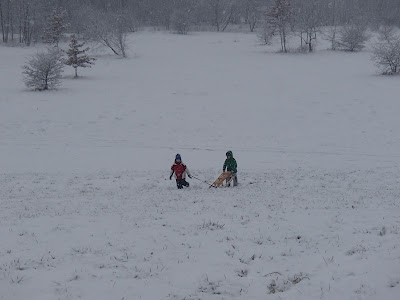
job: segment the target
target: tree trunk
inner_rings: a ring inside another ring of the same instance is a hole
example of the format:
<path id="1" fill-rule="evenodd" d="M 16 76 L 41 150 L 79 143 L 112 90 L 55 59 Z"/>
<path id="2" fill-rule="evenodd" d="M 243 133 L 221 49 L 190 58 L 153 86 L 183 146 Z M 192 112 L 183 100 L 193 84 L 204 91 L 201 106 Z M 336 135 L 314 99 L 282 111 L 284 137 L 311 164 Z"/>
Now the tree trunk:
<path id="1" fill-rule="evenodd" d="M 14 14 L 11 14 L 10 17 L 10 24 L 11 36 L 11 40 L 14 41 L 14 32 L 15 34 L 14 29 Z"/>
<path id="2" fill-rule="evenodd" d="M 218 32 L 220 31 L 219 16 L 219 0 L 216 0 L 215 7 L 214 5 L 214 10 L 215 24 Z"/>
<path id="3" fill-rule="evenodd" d="M 250 23 L 250 32 L 254 32 L 255 27 L 256 23 L 254 22 L 255 23 Z"/>
<path id="4" fill-rule="evenodd" d="M 7 17 L 5 27 L 5 36 L 3 36 L 3 39 L 7 44 L 9 39 L 10 23 L 11 10 L 10 7 L 10 0 L 7 0 Z"/>
<path id="5" fill-rule="evenodd" d="M 301 49 L 303 49 L 303 34 L 301 31 L 300 35 L 301 43 Z"/>
<path id="6" fill-rule="evenodd" d="M 2 0 L 0 0 L 0 22 L 2 37 L 4 43 L 4 39 L 5 33 L 3 12 Z"/>
<path id="7" fill-rule="evenodd" d="M 332 50 L 336 50 L 336 25 L 335 25 L 332 38 L 331 44 L 331 48 Z"/>
<path id="8" fill-rule="evenodd" d="M 29 12 L 30 14 L 29 8 L 27 5 L 24 13 L 23 28 L 23 39 L 24 43 L 28 46 L 30 46 L 31 41 L 30 32 L 30 22 L 29 17 L 30 19 Z"/>
<path id="9" fill-rule="evenodd" d="M 312 35 L 308 33 L 307 32 L 308 38 L 309 53 L 310 52 L 312 52 L 313 51 L 312 46 Z"/>
<path id="10" fill-rule="evenodd" d="M 19 35 L 19 42 L 22 43 L 23 43 L 23 17 L 22 8 L 22 4 L 20 4 L 18 11 L 18 23 L 19 29 L 18 27 Z"/>
<path id="11" fill-rule="evenodd" d="M 224 24 L 222 31 L 226 31 L 225 30 L 229 24 L 232 18 L 233 14 L 233 8 L 231 8 L 229 15 L 225 21 Z"/>
<path id="12" fill-rule="evenodd" d="M 286 42 L 286 33 L 284 29 L 283 29 L 281 33 L 281 38 L 282 48 L 283 52 L 287 53 Z"/>
<path id="13" fill-rule="evenodd" d="M 74 67 L 75 69 L 75 78 L 77 78 L 78 77 L 77 68 L 78 67 Z"/>

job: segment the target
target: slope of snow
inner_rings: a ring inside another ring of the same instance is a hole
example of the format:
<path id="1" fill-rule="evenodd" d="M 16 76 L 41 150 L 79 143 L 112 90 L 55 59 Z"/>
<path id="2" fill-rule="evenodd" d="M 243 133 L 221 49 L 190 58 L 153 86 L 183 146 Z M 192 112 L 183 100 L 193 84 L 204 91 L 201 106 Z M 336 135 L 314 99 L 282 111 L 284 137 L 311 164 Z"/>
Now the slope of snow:
<path id="1" fill-rule="evenodd" d="M 222 160 L 227 149 L 231 148 L 242 162 L 242 168 L 265 168 L 297 165 L 370 167 L 391 164 L 400 160 L 399 150 L 398 113 L 400 104 L 397 100 L 400 90 L 397 78 L 377 77 L 373 65 L 369 60 L 369 54 L 319 52 L 312 55 L 283 55 L 265 52 L 265 48 L 257 46 L 254 35 L 234 34 L 196 34 L 185 37 L 168 34 L 146 34 L 135 35 L 131 46 L 135 54 L 127 61 L 110 56 L 100 57 L 93 69 L 81 71 L 86 77 L 80 80 L 66 79 L 60 91 L 45 93 L 34 93 L 24 90 L 20 68 L 32 49 L 2 48 L 1 63 L 3 71 L 1 75 L 2 91 L 0 109 L 3 158 L 1 162 L 2 167 L 11 171 L 50 170 L 57 171 L 66 168 L 70 171 L 104 168 L 108 169 L 135 168 L 146 169 L 154 167 L 158 170 L 180 150 L 186 161 L 213 168 Z M 71 67 L 65 74 L 70 76 L 74 73 Z M 150 156 L 152 163 L 146 161 Z"/>
<path id="2" fill-rule="evenodd" d="M 183 37 L 160 33 L 140 33 L 132 36 L 132 56 L 125 61 L 102 53 L 93 69 L 80 71 L 84 78 L 72 80 L 73 70 L 66 69 L 64 82 L 60 90 L 42 93 L 27 91 L 22 83 L 20 65 L 37 50 L 0 47 L 0 299 L 351 299 L 397 299 L 400 292 L 400 181 L 399 78 L 377 77 L 368 53 L 336 53 L 322 51 L 309 55 L 280 55 L 257 45 L 255 35 L 203 33 Z M 233 150 L 239 166 L 239 188 L 209 189 L 205 183 L 192 179 L 190 189 L 177 191 L 173 181 L 167 180 L 173 157 L 179 151 L 195 176 L 207 182 L 212 182 L 221 171 L 225 151 Z"/>

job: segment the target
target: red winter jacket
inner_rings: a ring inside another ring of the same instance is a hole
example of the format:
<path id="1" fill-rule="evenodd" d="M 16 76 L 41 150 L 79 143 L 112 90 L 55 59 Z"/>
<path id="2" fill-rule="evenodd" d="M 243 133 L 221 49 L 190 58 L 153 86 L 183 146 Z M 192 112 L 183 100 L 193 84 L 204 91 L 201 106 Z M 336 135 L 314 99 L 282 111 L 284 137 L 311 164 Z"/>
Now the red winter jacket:
<path id="1" fill-rule="evenodd" d="M 180 164 L 174 163 L 171 168 L 170 176 L 172 176 L 172 174 L 175 174 L 175 178 L 178 179 L 185 179 L 186 177 L 186 172 L 190 178 L 190 173 L 188 169 L 185 164 L 181 163 Z"/>

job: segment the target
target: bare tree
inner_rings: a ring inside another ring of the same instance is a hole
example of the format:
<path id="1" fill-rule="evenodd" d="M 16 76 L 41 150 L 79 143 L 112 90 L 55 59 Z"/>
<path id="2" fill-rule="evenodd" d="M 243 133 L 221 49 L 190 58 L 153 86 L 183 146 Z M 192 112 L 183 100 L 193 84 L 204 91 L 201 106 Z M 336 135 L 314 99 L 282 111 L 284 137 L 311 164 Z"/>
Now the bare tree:
<path id="1" fill-rule="evenodd" d="M 189 32 L 190 26 L 191 21 L 189 16 L 190 12 L 183 8 L 179 8 L 174 11 L 174 12 L 172 16 L 172 21 L 171 19 L 173 29 L 176 33 L 185 35 Z"/>
<path id="2" fill-rule="evenodd" d="M 362 50 L 365 46 L 365 42 L 368 41 L 369 37 L 367 33 L 367 27 L 363 24 L 350 24 L 341 28 L 340 32 L 340 36 L 337 43 L 342 49 L 349 51 L 358 51 Z"/>
<path id="3" fill-rule="evenodd" d="M 265 14 L 266 7 L 269 1 L 261 0 L 243 0 L 245 1 L 244 8 L 245 17 L 245 21 L 249 26 L 250 32 L 254 32 L 255 28 L 262 22 L 262 18 L 263 14 Z"/>
<path id="4" fill-rule="evenodd" d="M 208 6 L 211 12 L 210 15 L 212 16 L 211 19 L 213 26 L 215 26 L 217 31 L 224 31 L 231 22 L 232 21 L 237 10 L 236 2 L 232 0 L 207 0 Z"/>
<path id="5" fill-rule="evenodd" d="M 23 42 L 25 45 L 30 46 L 32 42 L 34 36 L 37 31 L 36 29 L 36 25 L 34 11 L 30 4 L 25 4 L 27 5 L 22 4 L 20 10 L 21 8 L 20 15 L 20 24 L 19 28 L 20 38 L 20 42 Z"/>
<path id="6" fill-rule="evenodd" d="M 176 5 L 175 0 L 151 0 L 153 1 L 147 5 L 149 5 L 148 9 L 149 11 L 147 15 L 150 19 L 151 25 L 159 27 L 162 27 L 167 30 L 170 30 L 173 21 L 174 15 Z"/>
<path id="7" fill-rule="evenodd" d="M 70 47 L 66 52 L 68 59 L 67 59 L 63 61 L 66 65 L 71 66 L 75 69 L 75 78 L 79 77 L 77 71 L 78 67 L 84 68 L 88 67 L 90 68 L 94 63 L 95 58 L 90 57 L 86 54 L 85 54 L 89 49 L 88 47 L 84 48 L 81 48 L 86 44 L 84 43 L 78 43 L 78 41 L 74 33 L 70 37 L 70 42 L 69 47 Z"/>
<path id="8" fill-rule="evenodd" d="M 261 12 L 261 16 L 259 22 L 258 20 L 257 37 L 261 44 L 265 45 L 269 45 L 272 43 L 272 39 L 276 31 L 276 29 L 275 22 L 271 22 L 270 18 L 268 14 L 269 10 L 269 8 L 268 4 L 272 5 L 271 4 L 273 0 L 263 1 L 264 6 L 260 6 L 259 9 Z"/>
<path id="9" fill-rule="evenodd" d="M 231 23 L 234 18 L 235 15 L 237 11 L 237 8 L 235 4 L 231 2 L 228 8 L 228 9 L 223 12 L 224 17 L 223 22 L 222 31 L 226 31 L 225 30 L 230 23 Z"/>
<path id="10" fill-rule="evenodd" d="M 171 18 L 171 22 L 172 28 L 176 33 L 181 34 L 187 34 L 190 29 L 193 23 L 194 17 L 194 10 L 195 6 L 191 0 L 175 0 L 173 4 L 173 12 Z"/>
<path id="11" fill-rule="evenodd" d="M 57 87 L 61 82 L 61 74 L 62 74 L 64 65 L 61 61 L 61 52 L 57 49 L 50 49 L 46 52 L 38 53 L 22 67 L 23 69 L 24 81 L 27 87 L 33 88 L 40 91 L 46 90 Z"/>
<path id="12" fill-rule="evenodd" d="M 10 39 L 13 41 L 16 34 L 20 33 L 20 38 L 22 35 L 20 29 L 19 33 L 17 30 L 22 28 L 21 24 L 23 19 L 22 14 L 23 10 L 26 5 L 23 0 L 0 0 L 0 26 L 2 37 L 2 42 L 7 43 Z M 20 40 L 21 44 L 22 42 L 21 38 Z"/>
<path id="13" fill-rule="evenodd" d="M 126 57 L 127 44 L 126 43 L 127 33 L 127 29 L 126 24 L 122 15 L 114 13 L 115 14 L 106 14 L 103 12 L 93 11 L 89 17 L 91 21 L 85 25 L 85 34 L 86 38 L 95 41 L 112 50 L 113 53 L 119 56 Z"/>
<path id="14" fill-rule="evenodd" d="M 2 36 L 3 43 L 7 43 L 8 41 L 10 30 L 12 17 L 11 10 L 11 1 L 9 0 L 0 0 L 0 24 Z"/>
<path id="15" fill-rule="evenodd" d="M 90 27 L 100 41 L 119 55 L 124 56 L 126 32 L 135 31 L 138 26 L 154 26 L 168 30 L 173 29 L 177 30 L 178 25 L 185 32 L 188 24 L 204 29 L 211 26 L 218 31 L 225 31 L 230 24 L 246 24 L 251 31 L 264 26 L 263 21 L 265 15 L 264 8 L 269 7 L 282 8 L 286 6 L 290 7 L 290 15 L 275 11 L 270 17 L 275 18 L 275 33 L 279 33 L 283 47 L 282 51 L 286 51 L 286 37 L 290 32 L 289 27 L 300 36 L 301 44 L 312 51 L 320 26 L 331 29 L 325 33 L 334 49 L 337 45 L 336 40 L 340 33 L 337 29 L 361 19 L 368 21 L 368 26 L 373 25 L 375 29 L 384 24 L 400 26 L 400 0 L 0 0 L 0 28 L 1 40 L 5 43 L 14 38 L 27 45 L 40 41 L 43 36 L 51 35 L 58 30 L 50 30 L 50 26 L 47 22 L 54 9 L 64 7 L 68 14 L 63 21 L 71 25 L 69 29 L 72 33 L 81 34 Z M 56 45 L 61 35 L 55 34 L 54 37 L 46 40 Z M 93 20 L 92 12 L 101 14 L 100 20 Z M 189 13 L 185 17 L 180 9 Z M 107 32 L 108 37 L 104 37 L 103 31 Z"/>
<path id="16" fill-rule="evenodd" d="M 323 39 L 330 41 L 331 45 L 331 50 L 336 50 L 337 46 L 338 23 L 337 16 L 337 0 L 331 0 L 333 1 L 327 3 L 327 7 L 328 11 L 327 13 L 327 17 L 330 18 L 330 22 L 327 23 L 328 26 L 329 27 L 322 32 Z"/>
<path id="17" fill-rule="evenodd" d="M 390 75 L 400 73 L 400 36 L 394 33 L 393 28 L 384 27 L 380 33 L 380 42 L 374 45 L 372 60 L 374 61 L 377 67 L 381 69 L 382 74 Z"/>
<path id="18" fill-rule="evenodd" d="M 267 22 L 267 20 L 266 19 L 262 19 L 260 23 L 260 25 L 257 31 L 257 37 L 261 44 L 266 45 L 270 45 L 272 41 L 273 35 L 274 37 L 275 28 L 271 27 L 271 24 Z"/>
<path id="19" fill-rule="evenodd" d="M 294 23 L 295 30 L 299 33 L 301 41 L 301 47 L 303 47 L 303 44 L 307 46 L 309 52 L 313 51 L 314 40 L 315 42 L 317 38 L 317 33 L 319 28 L 321 24 L 321 15 L 320 4 L 319 0 L 301 0 L 296 3 L 296 13 Z"/>
<path id="20" fill-rule="evenodd" d="M 266 21 L 273 30 L 278 32 L 280 36 L 281 46 L 281 51 L 287 53 L 287 37 L 289 29 L 291 19 L 292 15 L 292 11 L 290 3 L 288 0 L 276 0 L 272 7 L 268 11 L 266 17 L 268 17 Z"/>
<path id="21" fill-rule="evenodd" d="M 114 36 L 115 34 L 116 39 L 114 39 L 115 48 L 118 49 L 119 52 L 122 57 L 125 58 L 127 57 L 127 41 L 126 43 L 128 29 L 127 24 L 125 21 L 124 15 L 120 14 L 118 14 L 114 20 L 114 22 L 111 22 L 111 27 L 112 25 Z"/>

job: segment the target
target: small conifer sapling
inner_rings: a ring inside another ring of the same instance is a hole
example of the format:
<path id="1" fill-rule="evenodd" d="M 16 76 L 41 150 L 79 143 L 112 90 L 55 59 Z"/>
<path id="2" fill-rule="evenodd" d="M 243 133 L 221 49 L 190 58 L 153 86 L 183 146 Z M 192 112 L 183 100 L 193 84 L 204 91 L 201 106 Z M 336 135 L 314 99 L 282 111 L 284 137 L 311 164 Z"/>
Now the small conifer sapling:
<path id="1" fill-rule="evenodd" d="M 75 78 L 79 77 L 78 76 L 78 72 L 77 71 L 78 67 L 86 68 L 87 67 L 92 67 L 90 66 L 95 64 L 94 63 L 95 58 L 89 57 L 86 53 L 89 49 L 88 47 L 84 48 L 82 47 L 86 44 L 84 42 L 80 43 L 79 44 L 76 37 L 73 33 L 70 38 L 71 38 L 69 46 L 70 47 L 66 52 L 68 58 L 63 62 L 67 65 L 72 66 L 75 70 Z"/>

